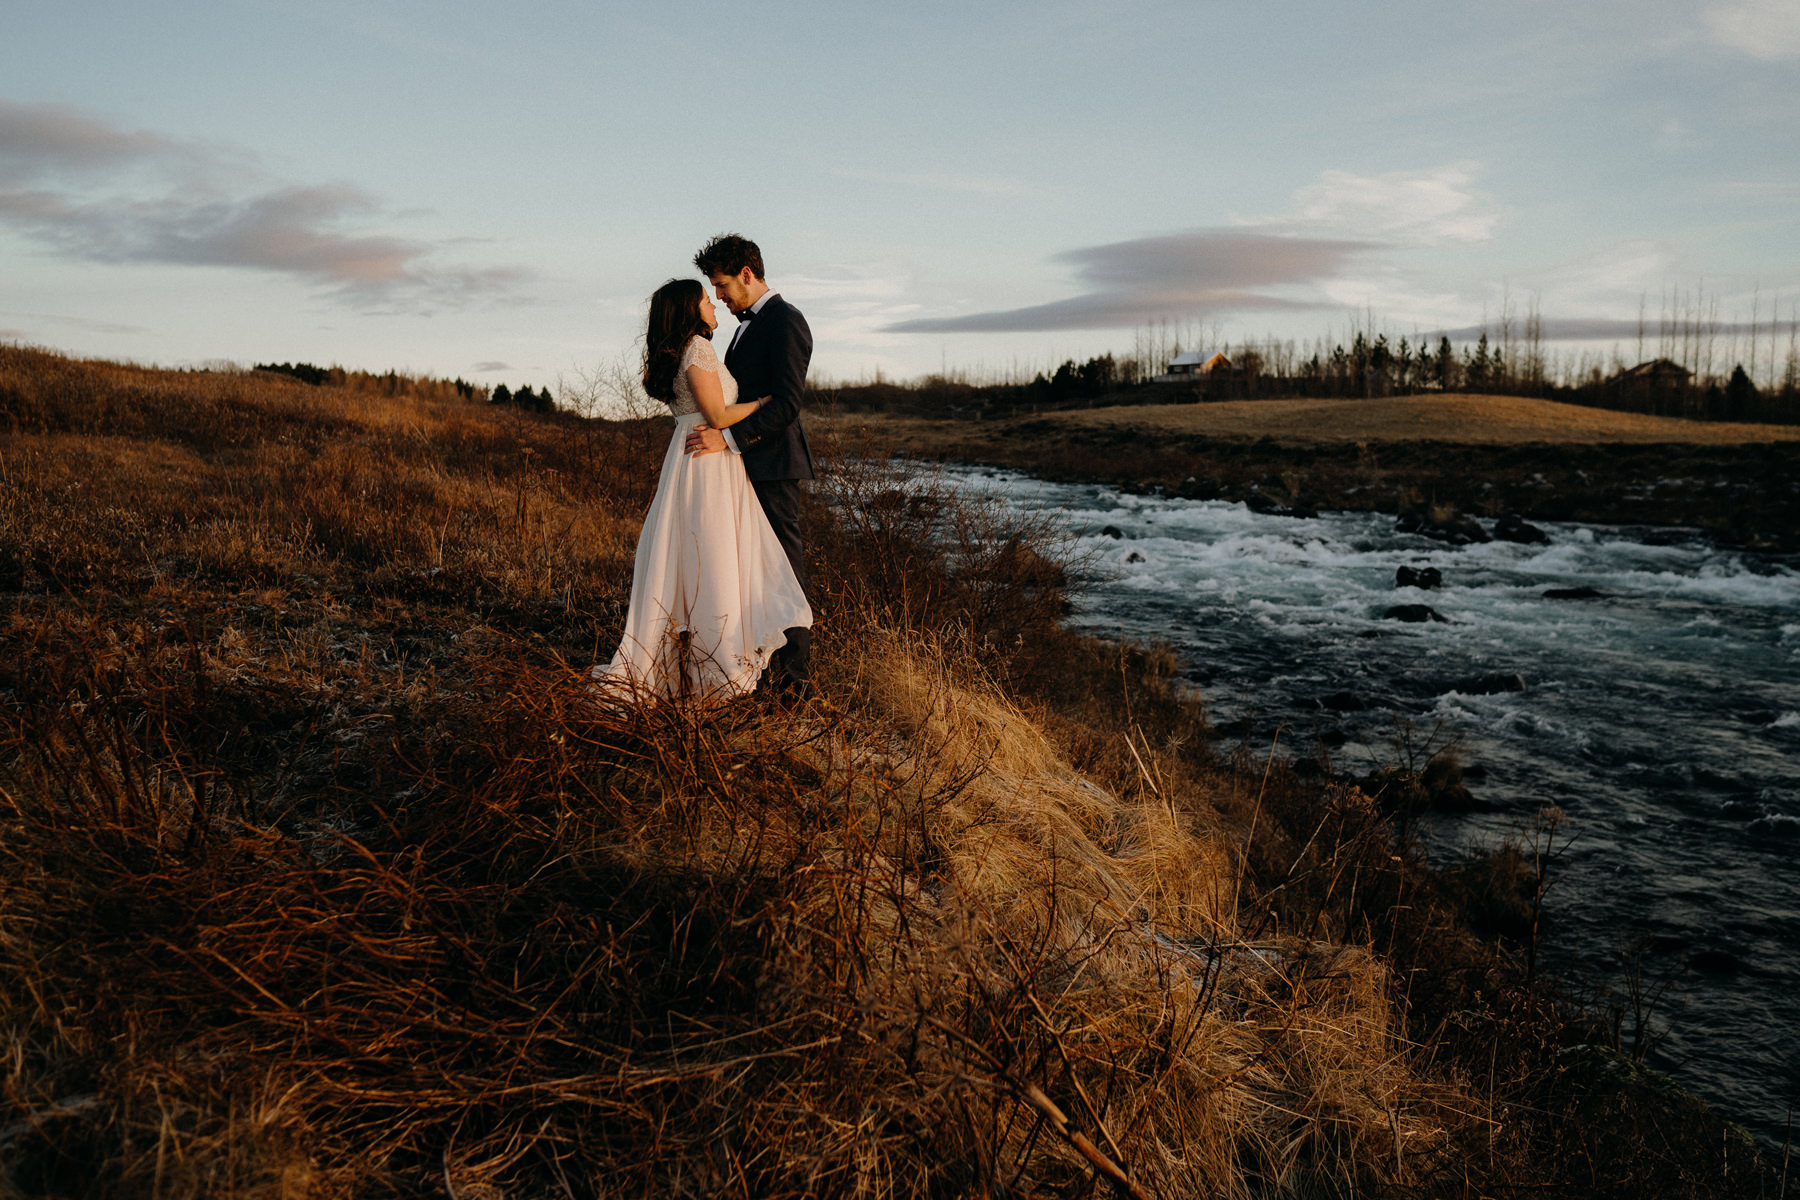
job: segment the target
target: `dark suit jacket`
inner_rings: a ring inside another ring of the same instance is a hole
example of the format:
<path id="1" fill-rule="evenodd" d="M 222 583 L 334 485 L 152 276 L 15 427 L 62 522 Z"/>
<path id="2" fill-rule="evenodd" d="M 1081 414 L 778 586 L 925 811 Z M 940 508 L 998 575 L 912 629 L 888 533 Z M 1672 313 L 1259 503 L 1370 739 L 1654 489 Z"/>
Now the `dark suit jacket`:
<path id="1" fill-rule="evenodd" d="M 757 412 L 731 426 L 729 430 L 741 453 L 747 476 L 753 480 L 813 479 L 815 473 L 799 412 L 812 345 L 810 330 L 800 312 L 774 294 L 729 347 L 724 363 L 738 384 L 740 401 L 766 400 Z"/>

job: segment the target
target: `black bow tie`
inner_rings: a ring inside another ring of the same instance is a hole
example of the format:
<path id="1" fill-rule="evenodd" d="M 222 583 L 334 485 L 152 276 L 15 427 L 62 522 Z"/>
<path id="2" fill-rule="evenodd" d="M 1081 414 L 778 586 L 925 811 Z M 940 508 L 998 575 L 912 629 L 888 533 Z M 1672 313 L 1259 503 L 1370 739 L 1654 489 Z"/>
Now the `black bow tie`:
<path id="1" fill-rule="evenodd" d="M 740 324 L 750 322 L 755 315 L 752 309 L 745 309 L 735 314 Z"/>

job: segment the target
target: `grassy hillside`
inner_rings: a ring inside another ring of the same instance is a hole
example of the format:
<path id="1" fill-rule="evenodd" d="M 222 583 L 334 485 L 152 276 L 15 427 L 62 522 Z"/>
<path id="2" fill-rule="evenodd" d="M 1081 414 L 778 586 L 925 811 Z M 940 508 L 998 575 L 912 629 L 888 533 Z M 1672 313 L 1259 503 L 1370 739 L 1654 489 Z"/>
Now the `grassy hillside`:
<path id="1" fill-rule="evenodd" d="M 1382 789 L 1303 781 L 1281 763 L 1215 756 L 1198 699 L 1177 687 L 1166 652 L 1094 642 L 1060 629 L 1065 583 L 1052 530 L 1010 522 L 821 436 L 825 472 L 809 515 L 821 701 L 792 714 L 749 700 L 721 708 L 596 709 L 580 673 L 612 650 L 667 421 L 593 422 L 474 406 L 423 380 L 358 392 L 265 375 L 151 371 L 0 345 L 0 1096 L 0 1196 L 1144 1196 L 1755 1195 L 1767 1177 L 1742 1140 L 1692 1101 L 1639 1084 L 1625 1056 L 1568 1057 L 1564 1042 L 1621 1038 L 1520 975 L 1514 934 L 1538 876 L 1525 849 L 1433 874 L 1393 820 L 1428 782 L 1401 770 Z"/>

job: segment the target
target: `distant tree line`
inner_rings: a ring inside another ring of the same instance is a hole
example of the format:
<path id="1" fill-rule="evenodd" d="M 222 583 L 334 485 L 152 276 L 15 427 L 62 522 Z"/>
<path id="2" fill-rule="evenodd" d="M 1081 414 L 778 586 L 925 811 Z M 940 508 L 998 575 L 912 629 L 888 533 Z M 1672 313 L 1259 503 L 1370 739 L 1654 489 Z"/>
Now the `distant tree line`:
<path id="1" fill-rule="evenodd" d="M 548 386 L 535 389 L 529 385 L 513 390 L 503 383 L 489 390 L 460 378 L 445 380 L 429 377 L 403 375 L 393 371 L 380 374 L 347 371 L 337 366 L 326 368 L 303 362 L 257 364 L 253 370 L 285 376 L 315 387 L 338 387 L 390 395 L 409 394 L 439 399 L 475 400 L 540 413 L 556 412 L 555 397 Z"/>
<path id="2" fill-rule="evenodd" d="M 256 364 L 253 370 L 283 375 L 315 387 L 333 387 L 390 395 L 407 394 L 439 399 L 453 398 L 472 400 L 486 393 L 478 386 L 462 379 L 444 380 L 433 377 L 404 375 L 392 370 L 384 373 L 348 371 L 338 366 L 326 368 L 303 362 L 291 363 Z"/>
<path id="3" fill-rule="evenodd" d="M 555 411 L 555 402 L 551 391 L 547 386 L 535 392 L 530 385 L 523 386 L 515 392 L 510 390 L 505 383 L 496 384 L 489 399 L 491 405 L 508 405 L 528 411 L 547 413 Z"/>
<path id="4" fill-rule="evenodd" d="M 403 375 L 391 370 L 380 374 L 347 371 L 337 366 L 327 368 L 304 362 L 258 363 L 253 370 L 285 376 L 315 387 L 335 387 L 378 392 L 385 395 L 409 394 L 441 399 L 475 400 L 540 413 L 556 412 L 555 398 L 548 385 L 535 389 L 527 384 L 513 391 L 504 382 L 489 390 L 460 378 L 444 380 L 431 377 Z"/>
<path id="5" fill-rule="evenodd" d="M 253 370 L 287 375 L 311 386 L 321 386 L 331 382 L 334 371 L 307 363 L 257 364 Z M 338 374 L 342 375 L 342 368 L 337 368 Z"/>
<path id="6" fill-rule="evenodd" d="M 886 410 L 975 417 L 1109 404 L 1171 403 L 1292 397 L 1369 398 L 1437 392 L 1470 392 L 1532 396 L 1591 406 L 1697 419 L 1800 424 L 1800 312 L 1785 322 L 1751 323 L 1749 333 L 1689 309 L 1642 325 L 1633 356 L 1623 349 L 1547 352 L 1535 310 L 1519 321 L 1508 315 L 1473 340 L 1455 344 L 1448 335 L 1396 337 L 1372 328 L 1356 329 L 1348 340 L 1302 344 L 1289 340 L 1199 343 L 1226 356 L 1227 365 L 1181 377 L 1170 374 L 1170 364 L 1182 351 L 1181 337 L 1205 336 L 1193 327 L 1171 339 L 1163 330 L 1139 331 L 1134 354 L 1065 361 L 1052 370 L 979 381 L 945 371 L 905 385 L 886 381 L 820 387 L 828 400 L 847 410 Z"/>

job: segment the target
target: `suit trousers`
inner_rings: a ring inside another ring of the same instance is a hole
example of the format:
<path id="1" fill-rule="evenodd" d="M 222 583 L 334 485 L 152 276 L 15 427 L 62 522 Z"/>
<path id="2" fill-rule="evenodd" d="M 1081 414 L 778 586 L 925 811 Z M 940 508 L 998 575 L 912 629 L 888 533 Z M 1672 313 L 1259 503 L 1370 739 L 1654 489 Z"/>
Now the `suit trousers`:
<path id="1" fill-rule="evenodd" d="M 800 516 L 802 493 L 799 479 L 757 480 L 750 483 L 803 591 L 807 590 L 807 573 L 801 537 Z M 812 690 L 810 672 L 810 628 L 796 627 L 786 630 L 787 643 L 771 657 L 770 683 L 777 691 L 807 694 Z"/>

